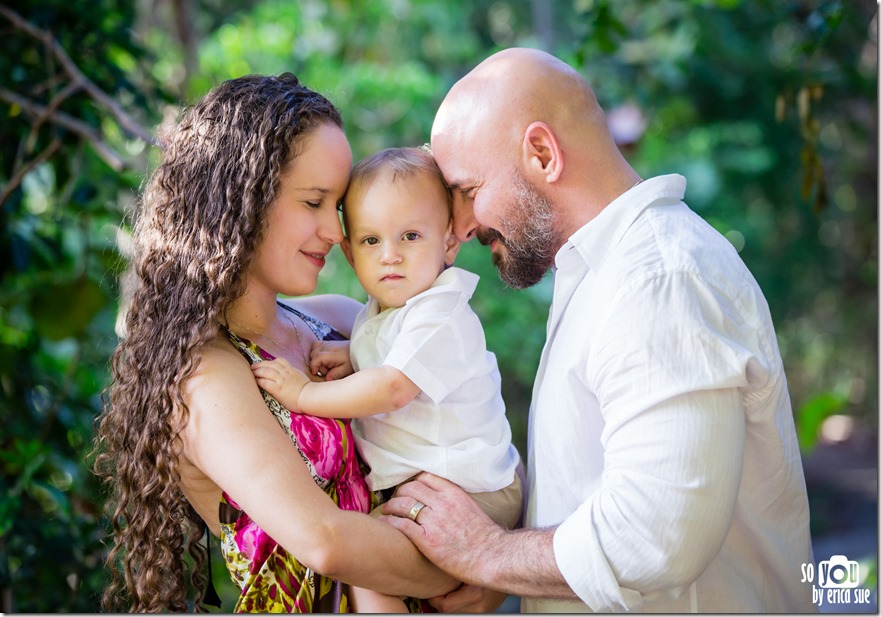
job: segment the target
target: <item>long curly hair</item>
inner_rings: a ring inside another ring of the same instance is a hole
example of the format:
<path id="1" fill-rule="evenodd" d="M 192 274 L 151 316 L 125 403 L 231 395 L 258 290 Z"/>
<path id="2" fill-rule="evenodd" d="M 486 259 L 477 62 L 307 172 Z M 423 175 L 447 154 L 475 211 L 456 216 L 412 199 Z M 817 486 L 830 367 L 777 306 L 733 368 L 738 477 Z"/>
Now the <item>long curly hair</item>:
<path id="1" fill-rule="evenodd" d="M 140 612 L 185 611 L 188 605 L 186 547 L 192 561 L 189 581 L 195 589 L 194 609 L 200 612 L 207 579 L 203 571 L 208 550 L 201 541 L 206 526 L 179 489 L 180 432 L 190 418 L 181 387 L 199 364 L 204 346 L 220 333 L 218 325 L 230 304 L 244 293 L 245 276 L 264 234 L 267 210 L 274 201 L 282 174 L 298 155 L 305 135 L 322 124 L 343 125 L 338 110 L 324 97 L 301 85 L 293 74 L 274 76 L 247 76 L 222 83 L 184 112 L 176 128 L 164 142 L 162 160 L 144 189 L 134 230 L 134 270 L 137 282 L 125 319 L 125 333 L 111 359 L 111 382 L 104 394 L 104 408 L 96 423 L 94 471 L 109 489 L 106 511 L 113 538 L 107 561 L 111 577 L 101 600 L 104 610 Z"/>

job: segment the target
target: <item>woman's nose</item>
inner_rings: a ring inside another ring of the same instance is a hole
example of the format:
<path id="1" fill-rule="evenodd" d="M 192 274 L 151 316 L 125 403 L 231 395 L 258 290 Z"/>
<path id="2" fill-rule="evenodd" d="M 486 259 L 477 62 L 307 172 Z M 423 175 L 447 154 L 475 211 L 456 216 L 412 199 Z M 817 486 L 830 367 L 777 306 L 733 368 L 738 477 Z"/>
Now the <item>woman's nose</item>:
<path id="1" fill-rule="evenodd" d="M 324 240 L 333 244 L 339 244 L 343 238 L 343 234 L 339 214 L 336 208 L 328 208 L 328 211 L 322 219 L 319 231 L 319 236 Z"/>

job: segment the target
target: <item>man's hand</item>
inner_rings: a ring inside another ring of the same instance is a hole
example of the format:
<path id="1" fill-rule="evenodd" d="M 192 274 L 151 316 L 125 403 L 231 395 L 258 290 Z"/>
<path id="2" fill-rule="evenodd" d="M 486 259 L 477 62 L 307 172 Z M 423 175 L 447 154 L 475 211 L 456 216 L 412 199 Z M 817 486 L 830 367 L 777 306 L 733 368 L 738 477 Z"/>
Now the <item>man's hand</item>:
<path id="1" fill-rule="evenodd" d="M 257 362 L 250 366 L 259 386 L 270 394 L 290 411 L 300 413 L 299 398 L 303 390 L 311 381 L 307 375 L 294 367 L 286 360 L 282 358 Z"/>
<path id="2" fill-rule="evenodd" d="M 484 572 L 486 560 L 482 559 L 487 550 L 497 546 L 505 532 L 486 515 L 468 494 L 452 482 L 423 471 L 415 480 L 401 485 L 393 498 L 384 504 L 382 520 L 403 532 L 428 559 L 453 576 L 467 583 L 484 586 L 492 582 L 492 572 Z M 417 515 L 415 523 L 407 517 L 417 501 L 426 505 Z"/>
<path id="3" fill-rule="evenodd" d="M 509 594 L 489 589 L 465 584 L 458 589 L 443 596 L 437 596 L 428 600 L 430 605 L 440 612 L 445 613 L 484 613 L 495 612 Z"/>
<path id="4" fill-rule="evenodd" d="M 349 341 L 317 341 L 312 344 L 310 355 L 310 369 L 317 377 L 324 377 L 326 381 L 340 379 L 354 373 L 354 369 L 351 363 L 349 352 Z"/>

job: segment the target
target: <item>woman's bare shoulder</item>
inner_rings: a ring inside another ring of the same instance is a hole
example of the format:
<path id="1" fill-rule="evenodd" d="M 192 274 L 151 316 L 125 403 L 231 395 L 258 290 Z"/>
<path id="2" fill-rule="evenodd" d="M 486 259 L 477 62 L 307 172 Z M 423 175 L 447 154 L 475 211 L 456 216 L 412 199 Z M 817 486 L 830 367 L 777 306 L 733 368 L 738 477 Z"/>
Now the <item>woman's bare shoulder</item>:
<path id="1" fill-rule="evenodd" d="M 313 296 L 282 299 L 282 302 L 304 313 L 323 321 L 346 336 L 350 336 L 355 317 L 363 306 L 361 302 L 347 296 L 336 294 L 323 294 Z"/>
<path id="2" fill-rule="evenodd" d="M 222 334 L 203 348 L 198 364 L 189 378 L 183 384 L 182 393 L 189 412 L 183 433 L 185 455 L 198 468 L 206 471 L 205 458 L 224 435 L 236 434 L 245 425 L 254 423 L 254 418 L 265 416 L 271 419 L 271 415 L 259 412 L 265 409 L 265 404 L 247 361 L 226 339 Z"/>
<path id="3" fill-rule="evenodd" d="M 225 392 L 239 388 L 244 384 L 256 386 L 247 361 L 221 334 L 203 348 L 199 361 L 191 376 L 184 384 L 184 396 L 191 411 L 196 411 L 205 406 L 210 405 L 219 397 L 223 397 Z"/>

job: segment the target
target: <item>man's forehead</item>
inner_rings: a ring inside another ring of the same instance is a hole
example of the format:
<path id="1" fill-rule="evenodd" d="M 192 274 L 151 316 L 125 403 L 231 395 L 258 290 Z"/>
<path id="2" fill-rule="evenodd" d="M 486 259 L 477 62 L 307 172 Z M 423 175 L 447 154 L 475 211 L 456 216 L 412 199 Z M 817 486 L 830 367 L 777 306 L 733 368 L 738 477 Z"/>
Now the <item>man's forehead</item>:
<path id="1" fill-rule="evenodd" d="M 452 136 L 448 134 L 432 135 L 432 153 L 447 185 L 454 190 L 460 188 L 466 180 L 468 172 L 468 166 L 466 153 L 461 146 L 457 147 Z"/>

